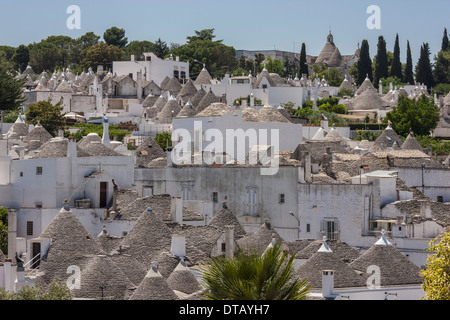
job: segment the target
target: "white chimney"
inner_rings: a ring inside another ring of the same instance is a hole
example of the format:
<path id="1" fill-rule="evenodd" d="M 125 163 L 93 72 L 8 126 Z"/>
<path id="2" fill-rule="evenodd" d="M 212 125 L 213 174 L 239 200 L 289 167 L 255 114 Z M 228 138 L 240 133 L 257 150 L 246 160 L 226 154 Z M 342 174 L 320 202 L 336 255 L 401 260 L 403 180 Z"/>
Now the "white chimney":
<path id="1" fill-rule="evenodd" d="M 186 256 L 186 252 L 185 247 L 186 241 L 185 237 L 180 235 L 175 234 L 173 235 L 172 236 L 171 249 L 171 253 L 177 257 L 181 258 Z"/>
<path id="2" fill-rule="evenodd" d="M 6 258 L 3 266 L 4 274 L 4 286 L 5 290 L 12 293 L 13 292 L 14 292 L 13 282 L 12 275 L 12 268 L 11 263 L 12 265 L 12 259 L 10 258 L 7 259 Z"/>
<path id="3" fill-rule="evenodd" d="M 431 220 L 432 219 L 431 204 L 429 201 L 422 201 L 421 209 L 421 213 L 422 217 L 424 217 L 429 220 Z"/>
<path id="4" fill-rule="evenodd" d="M 251 93 L 250 96 L 250 106 L 253 107 L 254 107 L 254 104 L 255 98 L 253 93 Z"/>
<path id="5" fill-rule="evenodd" d="M 137 74 L 137 97 L 140 101 L 142 98 L 142 93 L 143 95 L 142 88 L 142 71 L 138 71 Z"/>
<path id="6" fill-rule="evenodd" d="M 235 226 L 233 225 L 226 225 L 225 228 L 225 255 L 226 257 L 233 258 L 234 254 L 234 230 Z"/>
<path id="7" fill-rule="evenodd" d="M 171 208 L 172 220 L 177 223 L 182 224 L 183 220 L 183 216 L 182 211 L 183 201 L 181 197 L 172 197 L 171 204 Z"/>
<path id="8" fill-rule="evenodd" d="M 103 127 L 103 132 L 102 141 L 103 145 L 104 145 L 109 148 L 110 146 L 109 129 L 109 125 L 108 121 L 109 121 L 107 117 L 105 115 L 102 119 Z"/>
<path id="9" fill-rule="evenodd" d="M 334 270 L 322 270 L 322 294 L 324 298 L 329 299 L 333 298 L 335 297 L 334 292 Z"/>
<path id="10" fill-rule="evenodd" d="M 17 251 L 17 211 L 14 209 L 9 209 L 8 214 L 8 258 L 13 259 L 15 259 L 15 255 Z"/>
<path id="11" fill-rule="evenodd" d="M 19 155 L 21 161 L 22 159 L 23 161 L 25 152 L 24 150 L 24 146 L 20 146 L 19 149 Z"/>

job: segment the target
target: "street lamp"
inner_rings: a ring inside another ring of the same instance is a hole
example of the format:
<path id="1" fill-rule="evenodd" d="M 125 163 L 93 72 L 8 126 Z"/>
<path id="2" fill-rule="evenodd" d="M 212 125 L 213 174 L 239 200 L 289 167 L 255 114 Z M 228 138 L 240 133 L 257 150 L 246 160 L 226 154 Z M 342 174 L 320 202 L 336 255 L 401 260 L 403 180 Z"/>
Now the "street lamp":
<path id="1" fill-rule="evenodd" d="M 298 224 L 298 233 L 297 238 L 300 239 L 300 219 L 297 217 L 295 215 L 291 210 L 289 213 L 289 215 L 290 215 L 295 219 L 297 220 Z"/>

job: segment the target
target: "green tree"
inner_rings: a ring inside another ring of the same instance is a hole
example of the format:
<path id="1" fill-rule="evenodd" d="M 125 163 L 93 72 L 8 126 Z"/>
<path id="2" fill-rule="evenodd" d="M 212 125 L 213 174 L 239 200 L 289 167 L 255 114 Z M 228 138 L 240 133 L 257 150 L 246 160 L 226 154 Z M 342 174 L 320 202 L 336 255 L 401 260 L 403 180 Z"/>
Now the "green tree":
<path id="1" fill-rule="evenodd" d="M 411 51 L 409 41 L 407 41 L 407 56 L 405 70 L 403 81 L 404 82 L 410 84 L 414 84 L 413 67 Z"/>
<path id="2" fill-rule="evenodd" d="M 299 73 L 300 71 L 300 77 L 304 74 L 306 74 L 306 76 L 309 76 L 309 73 L 308 66 L 306 62 L 306 47 L 305 43 L 302 43 L 302 45 L 300 55 L 300 59 L 299 63 L 300 63 L 299 69 L 300 67 Z"/>
<path id="3" fill-rule="evenodd" d="M 87 50 L 85 60 L 84 58 L 83 63 L 86 69 L 90 67 L 94 69 L 99 65 L 109 66 L 112 67 L 112 61 L 120 61 L 123 54 L 123 50 L 119 49 L 117 46 L 109 45 L 105 43 L 101 42 Z"/>
<path id="4" fill-rule="evenodd" d="M 386 48 L 386 41 L 385 41 L 383 36 L 379 36 L 378 41 L 377 52 L 375 69 L 374 70 L 374 76 L 373 80 L 375 88 L 376 87 L 378 87 L 379 80 L 382 78 L 385 78 L 389 76 L 388 69 L 388 64 Z"/>
<path id="5" fill-rule="evenodd" d="M 27 79 L 19 79 L 14 76 L 14 74 L 9 71 L 10 64 L 6 61 L 4 52 L 0 51 L 0 110 L 13 110 L 19 108 L 26 99 L 23 93 L 23 86 Z"/>
<path id="6" fill-rule="evenodd" d="M 434 85 L 434 81 L 431 63 L 430 60 L 430 52 L 428 43 L 424 43 L 421 47 L 419 60 L 416 66 L 416 82 L 425 84 L 429 89 Z"/>
<path id="7" fill-rule="evenodd" d="M 59 280 L 60 279 L 56 279 L 51 282 L 47 290 L 38 285 L 24 286 L 19 292 L 15 293 L 9 293 L 3 288 L 0 289 L 0 300 L 24 300 L 28 301 L 35 300 L 72 300 L 73 296 L 68 288 L 65 283 Z"/>
<path id="8" fill-rule="evenodd" d="M 396 78 L 401 79 L 403 78 L 402 73 L 402 67 L 400 59 L 400 53 L 399 38 L 397 33 L 394 48 L 394 55 L 391 67 L 390 74 L 391 77 L 398 77 Z"/>
<path id="9" fill-rule="evenodd" d="M 276 73 L 280 75 L 283 75 L 284 73 L 284 66 L 283 62 L 279 59 L 273 59 L 269 54 L 266 58 L 266 62 L 265 66 L 268 72 L 271 73 Z"/>
<path id="10" fill-rule="evenodd" d="M 383 121 L 391 120 L 393 129 L 400 135 L 406 137 L 411 130 L 416 135 L 429 135 L 432 130 L 435 129 L 440 118 L 439 107 L 435 105 L 434 100 L 423 95 L 417 99 L 411 99 L 400 95 L 399 97 L 397 106 L 393 108 L 393 110 L 387 113 L 387 114 Z"/>
<path id="11" fill-rule="evenodd" d="M 28 47 L 24 45 L 19 45 L 21 46 L 17 47 L 11 59 L 14 65 L 14 68 L 23 72 L 27 66 L 30 60 L 30 54 L 29 49 Z"/>
<path id="12" fill-rule="evenodd" d="M 448 50 L 449 48 L 449 41 L 447 33 L 447 29 L 445 27 L 444 29 L 444 33 L 442 41 L 441 50 L 444 51 Z"/>
<path id="13" fill-rule="evenodd" d="M 8 253 L 8 209 L 4 207 L 0 207 L 0 251 L 2 251 L 6 256 Z"/>
<path id="14" fill-rule="evenodd" d="M 51 102 L 51 97 L 47 100 L 39 101 L 33 104 L 30 104 L 25 113 L 27 123 L 36 125 L 38 122 L 51 134 L 55 136 L 58 130 L 64 127 L 65 121 L 63 112 L 62 99 L 54 106 Z"/>
<path id="15" fill-rule="evenodd" d="M 115 46 L 122 49 L 123 48 L 127 45 L 128 41 L 128 40 L 125 36 L 125 30 L 121 28 L 114 27 L 110 27 L 112 28 L 107 29 L 103 35 L 103 38 L 106 43 L 106 44 L 110 45 Z"/>
<path id="16" fill-rule="evenodd" d="M 162 41 L 161 38 L 157 38 L 159 39 L 155 42 L 154 51 L 153 53 L 161 59 L 165 57 L 170 51 L 166 43 L 167 42 Z"/>
<path id="17" fill-rule="evenodd" d="M 70 53 L 76 41 L 70 37 L 68 36 L 64 36 L 60 35 L 62 36 L 50 36 L 46 39 L 44 41 L 52 44 L 56 46 L 57 50 L 57 60 L 55 61 L 55 65 L 61 68 L 66 68 L 70 63 Z"/>
<path id="18" fill-rule="evenodd" d="M 261 53 L 256 53 L 255 56 L 255 60 L 254 58 L 255 63 L 255 67 L 257 72 L 259 72 L 261 71 L 263 67 L 262 64 L 265 59 L 265 55 Z M 256 77 L 256 74 L 255 75 Z"/>
<path id="19" fill-rule="evenodd" d="M 246 68 L 246 57 L 245 55 L 241 55 L 239 59 L 238 66 L 241 68 L 245 70 Z"/>
<path id="20" fill-rule="evenodd" d="M 30 44 L 30 64 L 33 69 L 36 73 L 40 73 L 43 71 L 48 71 L 53 72 L 56 67 L 63 67 L 59 63 L 60 61 L 59 50 L 57 46 L 53 43 L 46 41 L 40 41 L 42 42 Z"/>
<path id="21" fill-rule="evenodd" d="M 190 77 L 195 79 L 201 71 L 203 62 L 211 76 L 218 78 L 224 76 L 227 71 L 233 70 L 237 67 L 236 53 L 235 49 L 220 42 L 216 41 L 196 39 L 192 39 L 187 43 L 170 52 L 175 56 L 179 56 L 181 61 L 188 61 L 190 64 Z M 194 62 L 196 61 L 201 63 Z"/>
<path id="22" fill-rule="evenodd" d="M 372 74 L 372 62 L 370 57 L 368 40 L 364 39 L 361 44 L 360 55 L 359 59 L 357 63 L 358 75 L 356 81 L 357 85 L 361 85 L 362 83 L 365 79 L 367 76 L 371 80 L 373 79 Z"/>
<path id="23" fill-rule="evenodd" d="M 8 61 L 10 61 L 16 50 L 16 48 L 15 47 L 0 45 L 0 51 L 3 51 L 5 54 L 5 59 Z"/>
<path id="24" fill-rule="evenodd" d="M 423 279 L 422 287 L 425 292 L 424 300 L 450 300 L 450 272 L 449 274 L 450 266 L 450 232 L 446 232 L 431 241 L 427 251 L 431 252 L 432 254 L 428 256 L 427 261 L 425 265 L 425 269 L 421 270 L 420 273 Z"/>
<path id="25" fill-rule="evenodd" d="M 83 60 L 85 59 L 87 50 L 92 47 L 98 44 L 101 37 L 92 32 L 87 32 L 87 33 L 76 39 L 70 51 L 69 58 L 70 63 L 72 66 L 72 68 L 78 69 L 82 69 L 83 65 Z"/>
<path id="26" fill-rule="evenodd" d="M 435 61 L 434 75 L 433 73 L 435 83 L 438 84 L 442 83 L 445 84 L 450 84 L 450 50 L 444 51 L 440 50 L 442 51 L 439 51 L 437 56 L 435 56 Z"/>
<path id="27" fill-rule="evenodd" d="M 240 251 L 232 258 L 221 256 L 211 258 L 207 264 L 202 266 L 203 270 L 203 280 L 204 284 L 207 289 L 206 298 L 212 300 L 305 300 L 309 289 L 306 279 L 300 281 L 294 277 L 294 264 L 295 254 L 289 257 L 287 252 L 282 250 L 280 244 L 276 243 L 273 247 L 266 250 L 264 254 L 254 253 L 248 253 Z"/>
<path id="28" fill-rule="evenodd" d="M 141 62 L 144 58 L 144 55 L 142 55 L 146 52 L 155 52 L 155 44 L 149 41 L 131 41 L 124 49 L 124 60 L 128 60 L 132 54 L 133 55 L 134 55 L 136 60 L 141 60 Z"/>
<path id="29" fill-rule="evenodd" d="M 188 42 L 196 41 L 198 40 L 205 41 L 203 40 L 212 41 L 216 37 L 214 34 L 214 28 L 210 29 L 204 29 L 199 31 L 195 30 L 195 35 L 193 36 L 188 36 L 187 38 Z M 224 40 L 218 40 L 220 41 L 215 41 L 217 42 L 221 42 Z"/>
<path id="30" fill-rule="evenodd" d="M 172 148 L 172 144 L 171 135 L 169 132 L 165 131 L 161 133 L 157 133 L 155 137 L 155 140 L 161 148 L 165 151 L 167 151 Z"/>

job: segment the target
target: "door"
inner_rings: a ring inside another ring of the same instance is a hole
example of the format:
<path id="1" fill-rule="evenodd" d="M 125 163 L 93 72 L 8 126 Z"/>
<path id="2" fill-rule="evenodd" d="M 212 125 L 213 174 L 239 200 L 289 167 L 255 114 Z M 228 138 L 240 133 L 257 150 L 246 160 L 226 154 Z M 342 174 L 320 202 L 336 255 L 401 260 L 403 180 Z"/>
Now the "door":
<path id="1" fill-rule="evenodd" d="M 108 182 L 100 182 L 100 203 L 99 207 L 102 208 L 103 208 L 107 206 L 107 190 Z"/>
<path id="2" fill-rule="evenodd" d="M 32 244 L 32 257 L 33 261 L 31 263 L 31 268 L 34 269 L 38 268 L 40 264 L 41 243 L 39 242 L 35 242 L 33 243 Z"/>

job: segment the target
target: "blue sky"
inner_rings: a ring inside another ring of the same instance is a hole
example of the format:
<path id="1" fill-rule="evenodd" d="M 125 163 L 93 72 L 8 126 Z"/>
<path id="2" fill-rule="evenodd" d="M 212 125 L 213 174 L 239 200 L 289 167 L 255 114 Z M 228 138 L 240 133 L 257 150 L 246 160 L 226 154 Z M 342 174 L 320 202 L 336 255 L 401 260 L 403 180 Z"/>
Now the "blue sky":
<path id="1" fill-rule="evenodd" d="M 2 0 L 0 6 L 0 45 L 16 46 L 40 41 L 50 35 L 67 35 L 75 38 L 92 31 L 99 35 L 112 26 L 123 27 L 129 40 L 145 40 L 154 41 L 160 37 L 169 44 L 173 42 L 182 44 L 186 42 L 186 36 L 194 35 L 194 30 L 215 28 L 216 39 L 223 39 L 225 44 L 241 49 L 255 50 L 272 49 L 300 52 L 301 43 L 305 42 L 308 54 L 318 55 L 324 44 L 330 27 L 333 34 L 335 43 L 343 54 L 352 54 L 360 42 L 365 38 L 369 41 L 371 57 L 376 53 L 378 36 L 383 35 L 386 40 L 388 50 L 393 51 L 396 33 L 399 34 L 402 63 L 406 58 L 406 40 L 410 41 L 414 65 L 417 60 L 421 44 L 428 41 L 433 56 L 439 51 L 444 28 L 450 29 L 450 0 L 389 0 L 311 0 L 307 1 L 297 0 L 177 0 L 167 1 L 111 0 L 107 1 L 93 0 L 76 0 L 6 1 Z M 66 21 L 69 16 L 66 12 L 68 5 L 78 5 L 81 10 L 81 30 L 69 30 L 66 26 Z M 381 10 L 381 29 L 369 30 L 366 26 L 366 22 L 370 15 L 365 12 L 369 5 L 378 5 Z"/>

